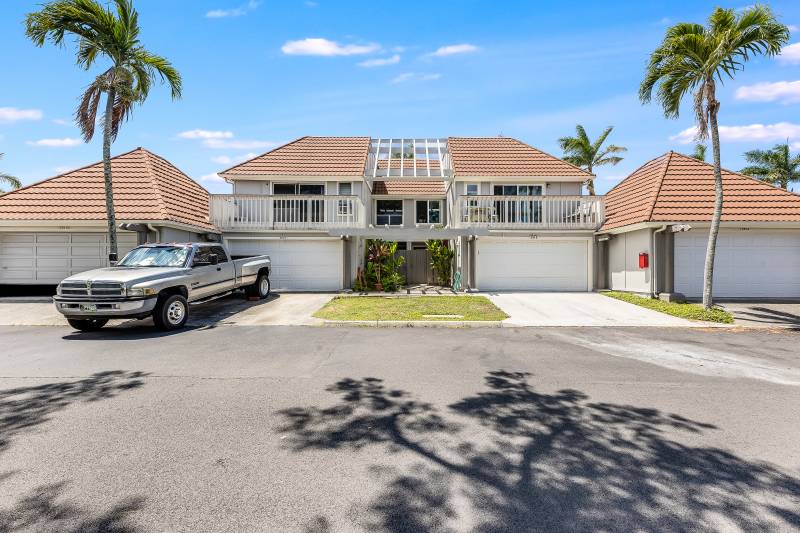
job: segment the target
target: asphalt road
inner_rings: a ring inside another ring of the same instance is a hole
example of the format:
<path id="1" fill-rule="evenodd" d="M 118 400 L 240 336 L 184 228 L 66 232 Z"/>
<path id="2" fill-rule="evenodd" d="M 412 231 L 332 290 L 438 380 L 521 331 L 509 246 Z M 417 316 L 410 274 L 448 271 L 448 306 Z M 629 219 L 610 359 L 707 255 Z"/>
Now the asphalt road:
<path id="1" fill-rule="evenodd" d="M 145 328 L 78 334 L 61 327 L 0 327 L 0 531 L 468 531 L 787 531 L 800 529 L 800 336 L 792 332 L 623 328 L 482 329 L 462 330 L 220 326 L 160 336 Z"/>

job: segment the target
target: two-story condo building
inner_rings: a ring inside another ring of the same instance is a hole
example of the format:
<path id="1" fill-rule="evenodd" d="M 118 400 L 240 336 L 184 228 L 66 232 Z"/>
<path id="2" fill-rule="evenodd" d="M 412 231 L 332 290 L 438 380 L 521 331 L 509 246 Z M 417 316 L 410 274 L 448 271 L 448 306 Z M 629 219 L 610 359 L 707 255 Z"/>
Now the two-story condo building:
<path id="1" fill-rule="evenodd" d="M 582 185 L 591 174 L 513 138 L 435 138 L 303 137 L 220 173 L 233 187 L 233 194 L 211 196 L 211 221 L 220 231 L 234 255 L 269 254 L 273 257 L 272 283 L 276 289 L 337 290 L 350 287 L 358 268 L 363 266 L 366 239 L 378 238 L 398 242 L 401 249 L 421 248 L 428 239 L 447 240 L 456 252 L 456 271 L 461 272 L 464 288 L 487 290 L 532 290 L 589 291 L 594 289 L 594 233 L 603 224 L 603 198 L 582 195 Z"/>

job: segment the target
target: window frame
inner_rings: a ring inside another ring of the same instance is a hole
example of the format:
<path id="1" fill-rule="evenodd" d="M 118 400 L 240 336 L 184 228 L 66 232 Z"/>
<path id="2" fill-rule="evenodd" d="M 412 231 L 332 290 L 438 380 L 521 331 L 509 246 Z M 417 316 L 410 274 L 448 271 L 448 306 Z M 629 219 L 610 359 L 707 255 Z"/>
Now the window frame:
<path id="1" fill-rule="evenodd" d="M 287 182 L 279 181 L 277 182 L 271 182 L 270 187 L 270 191 L 271 195 L 284 196 L 325 196 L 327 193 L 327 184 L 324 182 Z M 320 194 L 300 193 L 300 185 L 305 185 L 322 186 L 322 191 Z M 275 193 L 275 185 L 290 185 L 294 186 L 295 192 L 290 194 L 284 193 Z"/>
<path id="2" fill-rule="evenodd" d="M 415 214 L 414 216 L 415 224 L 422 224 L 426 225 L 435 224 L 442 224 L 442 199 L 414 199 L 415 210 Z M 432 201 L 438 204 L 438 208 L 436 209 L 439 213 L 439 222 L 430 222 L 431 205 Z M 425 202 L 425 221 L 419 221 L 419 204 Z"/>
<path id="3" fill-rule="evenodd" d="M 545 196 L 547 188 L 545 182 L 517 182 L 513 183 L 492 183 L 492 196 L 512 196 L 510 197 L 519 196 L 526 197 Z M 529 194 L 525 195 L 518 195 L 519 187 L 539 187 L 542 194 L 534 195 Z M 518 193 L 514 195 L 496 194 L 495 189 L 497 187 L 515 187 Z"/>
<path id="4" fill-rule="evenodd" d="M 401 199 L 379 198 L 375 199 L 374 220 L 375 225 L 379 225 L 382 226 L 387 225 L 391 227 L 401 227 L 404 225 L 405 217 L 404 201 Z M 399 202 L 400 206 L 400 214 L 379 215 L 378 211 L 379 209 L 378 207 L 380 202 Z M 400 217 L 400 224 L 378 224 L 378 216 L 388 216 L 390 221 L 392 217 Z"/>

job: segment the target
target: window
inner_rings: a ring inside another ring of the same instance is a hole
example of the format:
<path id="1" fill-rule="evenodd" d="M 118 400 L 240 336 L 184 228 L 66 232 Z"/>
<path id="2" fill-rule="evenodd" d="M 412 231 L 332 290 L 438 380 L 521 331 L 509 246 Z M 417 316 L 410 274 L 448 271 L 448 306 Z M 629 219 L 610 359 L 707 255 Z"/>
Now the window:
<path id="1" fill-rule="evenodd" d="M 543 185 L 518 185 L 494 185 L 493 190 L 493 194 L 497 196 L 537 196 L 543 194 Z"/>
<path id="2" fill-rule="evenodd" d="M 198 247 L 194 255 L 192 263 L 192 267 L 206 266 L 211 264 L 210 256 L 212 252 L 210 247 Z"/>
<path id="3" fill-rule="evenodd" d="M 223 263 L 228 261 L 226 253 L 223 247 L 219 246 L 212 246 L 211 249 L 211 253 L 216 254 L 218 259 L 218 263 Z"/>
<path id="4" fill-rule="evenodd" d="M 273 195 L 324 195 L 324 185 L 320 184 L 301 184 L 295 183 L 291 184 L 281 183 L 275 183 L 273 186 Z"/>
<path id="5" fill-rule="evenodd" d="M 416 202 L 416 223 L 421 224 L 439 224 L 441 221 L 441 202 L 438 200 L 420 200 Z"/>
<path id="6" fill-rule="evenodd" d="M 465 192 L 467 196 L 474 196 L 479 195 L 479 184 L 477 183 L 467 183 L 465 186 Z"/>
<path id="7" fill-rule="evenodd" d="M 504 223 L 536 223 L 541 221 L 541 214 L 542 210 L 541 199 L 534 200 L 510 199 L 494 200 L 494 211 L 492 215 L 493 221 Z M 528 197 L 541 196 L 543 192 L 543 185 L 514 184 L 510 185 L 493 185 L 494 196 L 521 197 Z"/>
<path id="8" fill-rule="evenodd" d="M 344 196 L 352 195 L 352 183 L 348 182 L 340 182 L 338 185 L 338 194 Z"/>
<path id="9" fill-rule="evenodd" d="M 376 224 L 379 225 L 402 226 L 403 222 L 403 204 L 402 200 L 376 200 Z"/>
<path id="10" fill-rule="evenodd" d="M 136 267 L 183 267 L 189 252 L 189 248 L 185 247 L 163 246 L 152 246 L 136 248 L 132 250 L 119 262 L 117 266 Z"/>

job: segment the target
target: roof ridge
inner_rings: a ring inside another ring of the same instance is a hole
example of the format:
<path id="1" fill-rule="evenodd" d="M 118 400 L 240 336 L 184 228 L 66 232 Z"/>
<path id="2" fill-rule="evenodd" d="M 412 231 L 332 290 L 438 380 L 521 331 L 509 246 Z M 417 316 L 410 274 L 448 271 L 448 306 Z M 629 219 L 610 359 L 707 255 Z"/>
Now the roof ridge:
<path id="1" fill-rule="evenodd" d="M 669 169 L 670 163 L 674 152 L 671 150 L 668 154 L 666 160 L 664 164 L 664 169 L 660 177 L 656 191 L 652 198 L 652 202 L 650 206 L 649 212 L 647 216 L 647 221 L 652 221 L 652 218 L 656 203 L 657 203 L 660 192 Z"/>
<path id="2" fill-rule="evenodd" d="M 513 137 L 506 137 L 512 139 L 528 147 L 541 153 L 559 160 L 583 172 L 589 176 L 596 177 L 596 174 L 588 172 L 587 170 L 583 169 L 578 166 L 571 163 L 562 158 L 555 156 L 552 154 L 531 145 Z"/>
<path id="3" fill-rule="evenodd" d="M 612 192 L 625 182 L 629 178 L 641 170 L 648 165 L 661 158 L 668 156 L 672 151 L 660 155 L 652 158 L 641 165 L 632 171 L 604 194 L 606 196 Z"/>
<path id="4" fill-rule="evenodd" d="M 238 167 L 274 152 L 282 148 L 289 146 L 302 140 L 312 136 L 305 135 L 275 147 L 261 154 L 255 156 L 244 161 L 238 163 L 228 168 L 216 173 L 219 175 L 226 173 Z"/>
<path id="5" fill-rule="evenodd" d="M 151 160 L 152 153 L 140 147 L 138 149 L 141 153 L 144 159 L 152 185 L 157 194 L 157 199 L 159 206 L 159 211 L 165 219 L 170 220 L 165 201 L 163 197 L 160 180 L 153 168 Z"/>
<path id="6" fill-rule="evenodd" d="M 99 164 L 103 164 L 102 158 L 101 160 L 75 168 L 54 176 L 49 177 L 13 190 L 4 193 L 0 193 L 0 197 L 4 197 L 17 192 L 24 191 L 30 188 L 68 175 L 94 166 Z M 140 147 L 111 157 L 111 160 L 128 155 L 143 148 Z"/>

